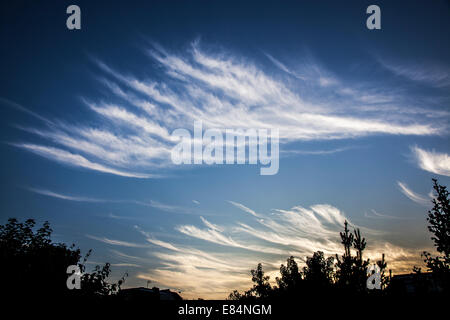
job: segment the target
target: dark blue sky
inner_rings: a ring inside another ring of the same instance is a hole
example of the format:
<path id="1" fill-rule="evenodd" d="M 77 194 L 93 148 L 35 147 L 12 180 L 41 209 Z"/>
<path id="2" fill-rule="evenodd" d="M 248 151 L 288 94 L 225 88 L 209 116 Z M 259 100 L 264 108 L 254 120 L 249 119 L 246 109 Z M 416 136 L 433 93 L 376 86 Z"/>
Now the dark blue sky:
<path id="1" fill-rule="evenodd" d="M 420 252 L 431 245 L 425 225 L 432 176 L 448 186 L 450 171 L 448 126 L 450 111 L 450 6 L 448 1 L 273 1 L 16 1 L 0 6 L 0 65 L 1 159 L 1 224 L 10 216 L 50 221 L 55 231 L 55 240 L 78 244 L 84 251 L 93 248 L 92 263 L 112 262 L 116 276 L 127 269 L 130 274 L 127 285 L 144 285 L 149 278 L 159 286 L 184 290 L 187 297 L 225 297 L 231 289 L 249 285 L 247 271 L 260 260 L 273 272 L 290 253 L 301 259 L 319 249 L 330 255 L 339 249 L 338 233 L 345 218 L 363 229 L 369 241 L 369 256 L 385 253 L 395 271 L 404 272 L 420 259 Z M 280 163 L 277 175 L 261 176 L 256 165 L 173 166 L 168 152 L 172 145 L 167 136 L 177 127 L 191 130 L 195 118 L 211 128 L 278 128 L 280 132 Z M 81 9 L 81 30 L 66 29 L 66 7 L 76 3 Z M 381 9 L 381 30 L 366 29 L 366 7 L 376 3 Z"/>

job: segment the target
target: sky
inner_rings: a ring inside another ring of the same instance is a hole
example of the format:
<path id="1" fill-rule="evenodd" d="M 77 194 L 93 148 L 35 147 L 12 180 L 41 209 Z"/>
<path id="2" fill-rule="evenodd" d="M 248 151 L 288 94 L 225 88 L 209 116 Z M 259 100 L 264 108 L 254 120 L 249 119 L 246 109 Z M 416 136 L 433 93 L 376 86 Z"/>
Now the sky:
<path id="1" fill-rule="evenodd" d="M 366 257 L 374 261 L 383 253 L 394 274 L 409 273 L 414 265 L 422 266 L 420 252 L 434 249 L 426 225 L 426 215 L 431 206 L 433 177 L 445 186 L 450 182 L 449 130 L 450 108 L 450 7 L 449 1 L 280 1 L 14 1 L 0 6 L 0 106 L 1 120 L 0 167 L 0 224 L 12 217 L 52 223 L 54 242 L 75 243 L 84 253 L 93 248 L 89 266 L 111 262 L 115 279 L 128 272 L 125 288 L 150 285 L 180 291 L 185 298 L 225 298 L 234 289 L 242 290 L 251 287 L 249 270 L 261 262 L 273 281 L 279 267 L 292 254 L 302 266 L 307 256 L 320 249 L 327 256 L 342 253 L 339 235 L 345 220 L 362 231 L 368 242 Z M 178 128 L 193 132 L 194 121 L 201 121 L 204 129 L 279 129 L 279 171 L 272 175 L 260 175 L 260 164 L 174 164 L 170 154 L 177 142 L 172 133 Z M 66 29 L 66 8 L 73 3 L 81 8 L 81 30 Z M 366 8 L 373 3 L 381 8 L 381 30 L 368 30 Z"/>

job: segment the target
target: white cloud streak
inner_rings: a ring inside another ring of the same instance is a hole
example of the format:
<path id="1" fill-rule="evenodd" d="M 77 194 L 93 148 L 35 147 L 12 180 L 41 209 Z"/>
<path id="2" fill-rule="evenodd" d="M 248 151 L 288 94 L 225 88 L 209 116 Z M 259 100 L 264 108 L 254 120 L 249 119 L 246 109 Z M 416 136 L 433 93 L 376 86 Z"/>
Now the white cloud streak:
<path id="1" fill-rule="evenodd" d="M 138 248 L 148 248 L 148 245 L 142 244 L 133 243 L 125 241 L 118 240 L 106 238 L 107 237 L 99 237 L 91 235 L 86 235 L 88 238 L 102 242 L 110 245 L 117 246 L 129 247 Z"/>
<path id="2" fill-rule="evenodd" d="M 50 197 L 69 201 L 82 202 L 91 202 L 124 203 L 133 204 L 141 206 L 149 207 L 154 208 L 166 212 L 182 214 L 199 214 L 196 208 L 192 208 L 162 203 L 157 201 L 152 200 L 146 201 L 130 199 L 104 199 L 88 197 L 71 195 L 64 194 L 44 189 L 36 188 L 32 188 L 30 187 L 26 189 L 32 192 Z M 110 213 L 108 217 L 116 219 L 135 219 L 137 218 L 118 216 L 114 215 Z M 209 214 L 203 214 L 206 215 L 211 215 Z"/>
<path id="3" fill-rule="evenodd" d="M 307 80 L 307 78 L 298 74 L 291 70 L 284 64 L 269 54 L 265 53 L 265 54 L 270 61 L 276 66 L 283 71 L 299 79 L 303 80 Z"/>
<path id="4" fill-rule="evenodd" d="M 247 207 L 242 204 L 232 201 L 228 201 L 229 203 L 246 212 L 256 217 L 259 217 L 259 215 L 253 210 Z"/>
<path id="5" fill-rule="evenodd" d="M 147 178 L 154 177 L 156 175 L 135 173 L 124 171 L 119 170 L 105 166 L 101 164 L 93 162 L 80 155 L 76 154 L 57 148 L 33 144 L 28 144 L 24 143 L 22 144 L 16 144 L 17 147 L 23 148 L 42 156 L 56 161 L 67 165 L 74 166 L 101 172 L 108 173 L 120 176 L 128 177 L 141 178 Z"/>
<path id="6" fill-rule="evenodd" d="M 419 167 L 424 170 L 432 173 L 446 176 L 450 176 L 450 155 L 446 153 L 442 153 L 434 151 L 428 151 L 420 148 L 416 146 L 411 148 L 415 159 Z"/>
<path id="7" fill-rule="evenodd" d="M 398 76 L 403 77 L 412 81 L 423 83 L 431 86 L 439 88 L 446 87 L 450 86 L 450 68 L 443 66 L 433 65 L 421 62 L 421 63 L 418 62 L 413 64 L 395 63 L 389 62 L 382 59 L 378 59 L 379 63 L 385 68 L 390 71 L 394 74 Z"/>
<path id="8" fill-rule="evenodd" d="M 431 205 L 431 200 L 411 190 L 405 183 L 397 181 L 397 185 L 399 186 L 401 192 L 407 197 L 413 201 L 417 203 L 427 207 Z"/>
<path id="9" fill-rule="evenodd" d="M 288 154 L 308 155 L 326 155 L 343 152 L 352 149 L 352 147 L 341 147 L 343 148 L 338 148 L 327 150 L 284 150 L 281 152 Z"/>
<path id="10" fill-rule="evenodd" d="M 27 188 L 28 190 L 38 194 L 44 195 L 50 197 L 56 198 L 64 200 L 80 202 L 106 202 L 106 200 L 93 198 L 76 196 L 68 195 L 63 194 L 54 192 L 49 190 L 34 188 Z"/>
<path id="11" fill-rule="evenodd" d="M 396 216 L 388 215 L 380 213 L 375 210 L 371 209 L 371 214 L 368 214 L 366 211 L 364 215 L 366 218 L 375 219 L 388 219 L 399 220 L 410 219 L 406 217 L 402 217 Z"/>

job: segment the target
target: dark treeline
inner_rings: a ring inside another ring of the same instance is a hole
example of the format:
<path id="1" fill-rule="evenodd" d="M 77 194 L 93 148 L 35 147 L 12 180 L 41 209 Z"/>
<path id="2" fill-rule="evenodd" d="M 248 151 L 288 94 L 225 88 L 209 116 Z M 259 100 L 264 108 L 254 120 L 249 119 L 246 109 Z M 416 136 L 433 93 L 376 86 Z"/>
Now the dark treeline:
<path id="1" fill-rule="evenodd" d="M 52 230 L 48 222 L 36 230 L 34 219 L 29 219 L 22 223 L 11 217 L 6 225 L 0 225 L 0 273 L 2 277 L 1 289 L 3 296 L 11 299 L 28 300 L 66 301 L 84 300 L 97 300 L 115 296 L 119 291 L 121 286 L 125 279 L 126 273 L 117 283 L 109 283 L 107 280 L 111 272 L 110 264 L 106 263 L 102 266 L 97 265 L 90 273 L 86 272 L 86 262 L 91 253 L 91 249 L 83 258 L 79 249 L 73 243 L 70 247 L 65 244 L 52 242 L 51 238 Z M 69 276 L 66 269 L 71 265 L 77 266 L 82 274 L 80 278 L 81 290 L 69 290 L 67 286 L 67 280 Z"/>
<path id="2" fill-rule="evenodd" d="M 306 257 L 306 264 L 301 270 L 293 256 L 288 258 L 286 264 L 280 266 L 280 277 L 276 277 L 276 285 L 271 287 L 269 276 L 265 276 L 261 262 L 251 272 L 253 287 L 242 293 L 235 290 L 229 295 L 228 300 L 253 300 L 258 299 L 289 298 L 305 295 L 322 295 L 342 293 L 353 294 L 368 294 L 367 283 L 367 268 L 372 261 L 364 258 L 363 254 L 366 244 L 365 238 L 362 237 L 359 229 L 349 232 L 347 220 L 344 226 L 344 231 L 340 233 L 341 239 L 344 249 L 342 256 L 337 255 L 326 258 L 322 251 L 314 252 L 311 257 Z M 381 292 L 385 293 L 389 285 L 389 278 L 386 274 L 387 264 L 383 254 L 381 259 L 375 262 L 380 269 L 381 273 Z M 356 255 L 352 255 L 352 249 L 356 249 Z"/>
<path id="3" fill-rule="evenodd" d="M 235 290 L 229 295 L 228 299 L 241 301 L 262 299 L 275 300 L 295 299 L 301 297 L 320 296 L 341 297 L 351 295 L 359 297 L 364 296 L 400 296 L 405 294 L 392 279 L 390 269 L 388 273 L 384 254 L 380 254 L 380 260 L 376 261 L 365 260 L 363 255 L 367 244 L 359 229 L 349 230 L 347 221 L 345 221 L 344 230 L 340 234 L 341 242 L 343 246 L 343 254 L 326 258 L 323 252 L 319 251 L 313 253 L 312 257 L 306 257 L 306 264 L 301 270 L 293 256 L 288 258 L 286 264 L 280 266 L 280 277 L 275 278 L 277 284 L 273 286 L 269 283 L 270 277 L 265 275 L 261 262 L 251 272 L 253 287 L 241 293 Z M 428 252 L 423 252 L 422 257 L 426 265 L 428 274 L 439 289 L 431 293 L 423 282 L 416 285 L 423 291 L 414 292 L 415 295 L 447 295 L 450 291 L 450 215 L 449 194 L 447 188 L 438 184 L 437 180 L 433 178 L 433 188 L 435 192 L 435 197 L 432 201 L 433 207 L 428 213 L 428 229 L 432 234 L 432 239 L 439 255 L 435 256 Z M 372 264 L 377 264 L 380 274 L 380 289 L 368 289 L 368 267 Z M 415 266 L 411 271 L 417 276 L 411 278 L 415 281 L 422 282 L 430 278 L 423 277 L 421 268 Z M 352 249 L 357 254 L 352 256 Z"/>

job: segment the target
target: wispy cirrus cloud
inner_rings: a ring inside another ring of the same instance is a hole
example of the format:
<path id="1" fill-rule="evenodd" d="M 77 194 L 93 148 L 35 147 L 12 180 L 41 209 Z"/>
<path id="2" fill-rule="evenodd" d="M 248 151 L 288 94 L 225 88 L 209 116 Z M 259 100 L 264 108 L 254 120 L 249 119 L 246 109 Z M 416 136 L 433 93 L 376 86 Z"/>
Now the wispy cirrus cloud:
<path id="1" fill-rule="evenodd" d="M 121 261 L 130 262 L 134 262 L 132 263 L 138 262 L 144 264 L 149 263 L 148 258 L 139 256 L 131 255 L 125 253 L 121 251 L 119 251 L 115 249 L 111 249 L 109 250 L 113 255 L 113 256 L 121 260 Z"/>
<path id="2" fill-rule="evenodd" d="M 142 266 L 137 264 L 127 263 L 112 263 L 111 266 L 116 267 L 130 267 L 141 268 Z"/>
<path id="3" fill-rule="evenodd" d="M 21 143 L 23 144 L 15 144 L 15 146 L 25 149 L 42 156 L 67 165 L 84 168 L 105 173 L 108 173 L 120 176 L 128 177 L 141 178 L 146 178 L 155 177 L 156 175 L 149 174 L 145 174 L 129 172 L 116 169 L 91 161 L 80 155 L 69 152 L 62 149 L 33 144 Z"/>
<path id="4" fill-rule="evenodd" d="M 407 197 L 413 201 L 417 203 L 425 206 L 429 206 L 431 205 L 431 201 L 430 199 L 415 192 L 410 189 L 405 183 L 401 182 L 398 181 L 397 184 L 400 189 L 401 192 Z"/>
<path id="5" fill-rule="evenodd" d="M 343 152 L 354 148 L 355 147 L 341 147 L 343 148 L 338 148 L 326 150 L 283 150 L 282 153 L 290 154 L 307 155 L 326 155 Z"/>
<path id="6" fill-rule="evenodd" d="M 27 188 L 28 190 L 38 194 L 44 195 L 50 197 L 66 200 L 70 201 L 83 202 L 106 202 L 106 200 L 102 199 L 85 197 L 79 196 L 68 195 L 51 191 L 50 190 L 35 188 Z"/>
<path id="7" fill-rule="evenodd" d="M 435 87 L 441 88 L 450 86 L 450 68 L 446 66 L 430 64 L 419 62 L 408 64 L 402 62 L 400 63 L 396 62 L 388 61 L 384 59 L 378 59 L 378 61 L 382 66 L 396 75 L 414 81 L 429 85 Z"/>
<path id="8" fill-rule="evenodd" d="M 429 151 L 422 149 L 417 146 L 411 148 L 414 157 L 419 167 L 424 170 L 433 173 L 446 176 L 450 176 L 450 155 L 446 153 L 442 153 L 434 151 Z"/>
<path id="9" fill-rule="evenodd" d="M 168 212 L 172 212 L 186 214 L 193 214 L 196 212 L 194 208 L 185 207 L 167 204 L 152 200 L 148 201 L 150 202 L 145 202 L 145 205 L 164 211 Z"/>
<path id="10" fill-rule="evenodd" d="M 246 212 L 256 217 L 259 217 L 259 214 L 258 214 L 253 210 L 243 205 L 243 204 L 232 201 L 228 201 L 229 203 Z"/>
<path id="11" fill-rule="evenodd" d="M 125 241 L 113 239 L 111 239 L 104 237 L 99 237 L 91 235 L 86 235 L 88 238 L 102 242 L 110 245 L 117 246 L 129 247 L 138 248 L 145 248 L 149 246 L 144 244 L 139 244 Z"/>
<path id="12" fill-rule="evenodd" d="M 365 212 L 364 216 L 367 218 L 374 219 L 389 219 L 398 220 L 411 219 L 407 217 L 402 217 L 389 215 L 380 213 L 373 209 L 369 211 L 371 212 L 369 213 Z"/>
<path id="13" fill-rule="evenodd" d="M 176 227 L 176 230 L 186 235 L 199 239 L 225 246 L 234 247 L 252 251 L 257 251 L 267 253 L 277 254 L 281 254 L 285 251 L 279 249 L 249 244 L 244 244 L 243 242 L 237 241 L 230 236 L 224 234 L 225 229 L 217 225 L 213 224 L 207 220 L 205 218 L 201 217 L 202 222 L 208 227 L 204 229 L 191 225 L 184 225 Z"/>
<path id="14" fill-rule="evenodd" d="M 194 121 L 202 121 L 204 128 L 226 129 L 253 128 L 269 129 L 276 128 L 280 129 L 280 143 L 285 144 L 296 141 L 330 140 L 365 137 L 371 135 L 432 135 L 439 134 L 446 130 L 445 123 L 430 120 L 422 115 L 433 115 L 440 110 L 414 109 L 407 105 L 398 94 L 394 95 L 380 83 L 360 83 L 357 87 L 343 79 L 339 79 L 311 58 L 294 70 L 269 54 L 265 54 L 277 68 L 263 67 L 257 60 L 237 55 L 225 50 L 210 51 L 202 50 L 198 42 L 194 42 L 189 50 L 172 53 L 156 45 L 145 51 L 148 58 L 159 66 L 155 70 L 150 63 L 147 74 L 158 75 L 150 77 L 139 77 L 127 71 L 118 71 L 99 60 L 94 60 L 99 82 L 110 94 L 104 98 L 98 97 L 83 98 L 81 102 L 88 107 L 90 119 L 86 123 L 70 124 L 60 121 L 44 122 L 45 129 L 21 128 L 46 140 L 51 146 L 27 143 L 15 143 L 14 145 L 63 164 L 125 177 L 138 178 L 153 178 L 162 176 L 161 170 L 174 168 L 170 160 L 170 152 L 177 141 L 170 135 L 173 130 L 179 128 L 192 128 Z M 286 73 L 295 76 L 287 80 Z M 303 73 L 309 81 L 303 80 Z"/>
<path id="15" fill-rule="evenodd" d="M 291 70 L 284 64 L 280 61 L 275 58 L 271 55 L 267 53 L 265 53 L 266 57 L 276 66 L 283 71 L 299 79 L 303 80 L 307 80 L 308 79 L 304 76 L 300 75 L 295 72 Z"/>
<path id="16" fill-rule="evenodd" d="M 30 110 L 22 105 L 11 100 L 0 97 L 0 105 L 3 105 L 12 108 L 16 109 L 29 115 L 49 125 L 53 125 L 52 121 L 44 117 L 38 113 L 31 110 Z"/>
<path id="17" fill-rule="evenodd" d="M 27 187 L 26 189 L 32 192 L 42 195 L 50 197 L 69 201 L 84 202 L 93 202 L 116 203 L 124 203 L 133 204 L 141 206 L 150 207 L 166 212 L 182 214 L 200 214 L 195 208 L 191 208 L 187 206 L 181 206 L 159 202 L 154 200 L 146 200 L 124 199 L 106 199 L 89 197 L 73 195 L 64 194 L 62 193 L 40 188 L 35 188 Z M 108 217 L 116 219 L 134 219 L 129 217 L 122 217 L 111 214 L 109 214 Z M 211 215 L 206 213 L 203 215 Z"/>

